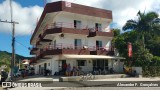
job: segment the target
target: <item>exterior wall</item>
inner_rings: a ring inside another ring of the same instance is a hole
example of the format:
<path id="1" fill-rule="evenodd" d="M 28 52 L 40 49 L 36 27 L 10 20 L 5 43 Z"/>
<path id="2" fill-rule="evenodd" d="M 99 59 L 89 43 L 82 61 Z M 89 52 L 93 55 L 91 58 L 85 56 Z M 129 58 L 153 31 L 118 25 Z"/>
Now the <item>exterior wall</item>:
<path id="1" fill-rule="evenodd" d="M 94 37 L 86 39 L 88 40 L 87 43 L 88 41 L 88 46 L 92 46 L 96 47 L 96 40 L 102 41 L 102 47 L 106 47 L 104 46 L 109 47 L 111 44 L 111 40 L 110 40 L 105 37 Z"/>
<path id="2" fill-rule="evenodd" d="M 124 63 L 122 62 L 119 61 L 121 60 L 109 60 L 109 69 L 112 68 L 113 68 L 114 71 L 119 73 L 123 72 L 123 67 Z"/>
<path id="3" fill-rule="evenodd" d="M 79 66 L 83 69 L 81 70 L 85 72 L 92 71 L 93 70 L 92 65 L 92 60 L 90 59 L 67 59 L 66 63 L 68 64 L 69 62 L 71 66 L 71 69 L 73 69 L 73 66 L 78 66 L 77 61 L 78 60 L 86 60 L 86 65 L 84 66 Z M 88 62 L 91 61 L 91 63 Z"/>
<path id="4" fill-rule="evenodd" d="M 93 71 L 93 66 L 91 58 L 90 60 L 89 58 L 86 62 L 86 66 L 83 66 L 82 69 L 84 72 Z M 90 63 L 89 64 L 89 62 L 90 62 Z"/>
<path id="5" fill-rule="evenodd" d="M 40 74 L 39 71 L 39 65 L 41 65 L 41 68 L 44 68 L 44 63 L 48 64 L 46 65 L 46 69 L 52 70 L 50 69 L 52 69 L 51 64 L 51 60 L 45 60 L 42 62 L 40 62 L 35 65 L 34 66 L 35 70 L 35 74 Z M 50 62 L 50 66 L 49 64 Z"/>
<path id="6" fill-rule="evenodd" d="M 101 20 L 99 21 L 102 21 L 104 19 L 108 20 L 110 23 L 112 20 L 112 11 L 108 10 L 100 9 L 86 6 L 72 3 L 71 7 L 67 7 L 66 8 L 65 3 L 64 1 L 60 1 L 58 2 L 50 3 L 46 5 L 39 21 L 31 38 L 31 43 L 34 44 L 35 44 L 35 40 L 33 40 L 37 38 L 39 33 L 36 32 L 39 31 L 40 31 L 40 28 L 43 28 L 40 26 L 44 24 L 42 23 L 48 22 L 46 23 L 50 22 L 50 18 L 53 18 L 58 14 L 55 13 L 63 12 L 73 14 L 73 15 L 71 16 L 76 17 L 76 14 L 77 15 L 90 16 L 84 19 L 88 19 L 89 17 L 91 18 L 95 18 L 95 17 Z M 48 17 L 47 14 L 51 14 L 52 17 L 50 17 L 50 15 Z M 78 17 L 80 16 L 77 16 Z M 44 21 L 45 20 L 47 21 Z M 41 29 L 42 30 L 44 29 Z"/>
<path id="7" fill-rule="evenodd" d="M 44 67 L 44 63 L 47 63 L 47 69 L 51 70 L 52 71 L 51 75 L 53 75 L 60 70 L 59 67 L 60 66 L 63 66 L 61 65 L 60 65 L 61 59 L 57 57 L 59 56 L 55 56 L 55 57 L 51 59 L 48 61 L 43 62 L 39 63 L 34 66 L 35 68 L 35 73 L 38 74 L 39 74 L 39 65 L 41 65 L 41 67 Z M 78 60 L 86 60 L 86 64 L 85 66 L 81 66 L 82 70 L 82 71 L 86 72 L 93 71 L 93 68 L 92 59 L 62 59 L 67 61 L 66 62 L 66 63 L 71 65 L 71 71 L 73 68 L 73 66 L 78 66 L 77 61 Z M 108 69 L 113 68 L 113 69 L 116 73 L 120 73 L 123 72 L 123 64 L 125 63 L 121 62 L 119 61 L 121 60 L 113 60 L 109 59 L 108 62 Z M 50 63 L 50 66 L 48 66 L 48 63 Z"/>
<path id="8" fill-rule="evenodd" d="M 74 40 L 77 39 L 81 39 L 82 45 L 83 47 L 83 45 L 88 46 L 89 46 L 89 48 L 97 47 L 96 46 L 96 40 L 102 41 L 102 47 L 107 47 L 108 48 L 111 44 L 111 39 L 107 39 L 106 37 L 96 37 L 88 38 L 83 35 L 78 35 L 64 34 L 64 38 L 62 38 L 58 36 L 53 39 L 52 43 L 54 46 L 54 42 L 56 39 L 56 44 L 64 44 L 62 45 L 66 48 L 71 45 L 74 46 Z"/>
<path id="9" fill-rule="evenodd" d="M 53 59 L 52 60 L 52 75 L 54 75 L 56 71 L 57 73 L 59 70 L 59 65 L 58 61 L 57 61 Z"/>
<path id="10" fill-rule="evenodd" d="M 70 28 L 70 27 L 74 28 L 74 24 L 73 26 L 74 22 L 74 20 L 78 20 L 81 21 L 82 27 L 85 28 L 86 28 L 87 25 L 89 29 L 90 28 L 94 28 L 95 27 L 95 23 L 100 23 L 102 26 L 103 32 L 108 26 L 110 21 L 109 20 L 96 17 L 84 15 L 69 13 L 64 12 L 60 13 L 58 16 L 55 16 L 57 17 L 53 19 L 53 23 L 56 22 L 63 22 L 67 24 L 67 25 L 64 26 Z"/>
<path id="11" fill-rule="evenodd" d="M 74 28 L 74 20 L 78 20 L 81 21 L 81 27 L 82 29 L 91 28 L 95 28 L 95 23 L 97 23 L 101 24 L 103 33 L 104 32 L 109 32 L 108 27 L 109 24 L 112 20 L 112 12 L 110 11 L 103 10 L 90 7 L 83 6 L 81 5 L 73 4 L 74 7 L 78 7 L 76 8 L 70 7 L 71 8 L 62 9 L 63 11 L 62 10 L 61 12 L 61 8 L 52 8 L 54 7 L 58 7 L 62 5 L 60 4 L 57 5 L 59 6 L 55 6 L 53 2 L 53 6 L 51 4 L 46 8 L 45 8 L 41 18 L 31 39 L 31 40 L 32 44 L 34 42 L 32 40 L 37 39 L 38 36 L 40 32 L 42 33 L 44 29 L 48 26 L 48 23 L 52 24 L 56 22 L 58 25 L 58 23 L 63 25 L 62 27 L 70 28 Z M 64 33 L 64 37 L 59 37 L 60 33 L 56 34 L 50 34 L 47 39 L 51 39 L 52 40 L 51 44 L 54 45 L 54 41 L 56 40 L 56 44 L 62 44 L 63 46 L 63 48 L 67 48 L 69 46 L 73 46 L 74 49 L 74 40 L 77 39 L 81 39 L 81 44 L 87 46 L 92 49 L 94 49 L 95 46 L 96 48 L 96 41 L 102 41 L 102 47 L 110 48 L 111 44 L 112 37 L 108 37 L 104 35 L 100 34 L 96 36 L 92 37 L 87 37 L 87 35 L 78 34 L 74 34 Z M 59 66 L 62 59 L 56 55 L 51 59 L 49 59 L 44 61 L 38 62 L 35 66 L 34 65 L 36 74 L 40 73 L 39 72 L 39 66 L 40 64 L 43 69 L 44 67 L 44 63 L 47 63 L 47 69 L 52 70 L 52 75 L 53 75 L 60 70 Z M 118 60 L 119 61 L 112 60 L 108 60 L 108 65 L 109 69 L 112 68 L 117 72 L 120 72 L 122 69 L 123 71 L 123 63 L 122 63 Z M 86 62 L 86 66 L 81 66 L 83 71 L 92 71 L 92 61 L 91 59 L 87 59 Z M 73 68 L 73 66 L 78 66 L 77 63 L 77 59 L 66 59 L 66 63 L 70 63 L 71 64 L 71 68 Z M 39 48 L 45 48 L 47 45 L 43 44 L 43 45 L 44 46 Z M 80 12 L 75 13 L 77 12 L 74 10 L 78 10 L 78 8 Z M 35 34 L 35 32 L 37 36 L 33 38 L 33 37 Z M 89 10 L 87 12 L 83 12 L 87 10 Z M 48 64 L 49 62 L 50 64 L 50 65 Z M 94 14 L 91 13 L 96 13 Z M 48 44 L 49 46 L 49 43 L 47 43 Z"/>
<path id="12" fill-rule="evenodd" d="M 35 74 L 38 74 L 38 65 L 36 64 L 35 66 L 34 64 Z"/>
<path id="13" fill-rule="evenodd" d="M 138 75 L 142 75 L 142 67 L 132 67 L 133 72 L 135 70 Z"/>

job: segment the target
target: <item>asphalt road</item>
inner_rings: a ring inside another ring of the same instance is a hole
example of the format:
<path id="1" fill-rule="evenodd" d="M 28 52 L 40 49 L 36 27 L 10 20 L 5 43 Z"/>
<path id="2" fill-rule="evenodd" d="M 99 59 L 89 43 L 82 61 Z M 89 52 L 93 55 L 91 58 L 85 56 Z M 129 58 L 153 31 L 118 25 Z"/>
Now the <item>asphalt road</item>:
<path id="1" fill-rule="evenodd" d="M 160 90 L 160 87 L 156 88 L 158 87 L 66 87 L 68 88 L 60 87 L 59 88 L 57 87 L 52 88 L 54 87 L 44 87 L 42 88 L 17 88 L 7 89 L 10 90 Z M 2 90 L 1 88 L 0 90 Z"/>
<path id="2" fill-rule="evenodd" d="M 97 81 L 96 85 L 92 85 L 92 83 L 90 83 L 94 81 L 87 82 L 87 84 L 86 82 L 82 83 L 73 82 L 65 83 L 66 82 L 59 84 L 57 83 L 58 79 L 57 78 L 53 79 L 52 77 L 48 78 L 44 77 L 37 77 L 33 78 L 30 78 L 21 80 L 21 81 L 26 82 L 35 82 L 33 81 L 43 82 L 43 85 L 41 85 L 46 87 L 34 87 L 32 88 L 28 87 L 24 88 L 24 87 L 9 88 L 6 90 L 160 90 L 160 83 L 159 85 L 158 83 L 159 87 L 117 87 L 115 86 L 115 82 L 118 83 L 115 81 L 120 81 L 125 82 L 123 81 L 128 81 L 127 83 L 131 81 L 137 82 L 139 81 L 143 81 L 143 83 L 150 82 L 148 81 L 152 82 L 156 81 L 160 82 L 160 78 L 121 78 L 105 79 L 97 80 Z M 86 84 L 91 86 L 92 87 L 75 87 L 76 86 L 76 85 L 81 86 L 85 86 Z M 73 85 L 74 87 L 69 87 L 68 88 L 69 84 L 71 86 Z M 111 87 L 107 87 L 109 86 L 113 86 Z M 1 86 L 0 89 L 1 90 L 2 90 Z M 66 86 L 66 87 L 63 86 L 67 85 Z M 106 85 L 108 86 L 106 87 L 105 85 Z M 54 81 L 55 83 L 52 82 Z M 101 84 L 104 83 L 105 83 L 105 84 Z M 53 86 L 55 87 L 50 87 Z M 94 82 L 93 84 L 95 84 Z"/>

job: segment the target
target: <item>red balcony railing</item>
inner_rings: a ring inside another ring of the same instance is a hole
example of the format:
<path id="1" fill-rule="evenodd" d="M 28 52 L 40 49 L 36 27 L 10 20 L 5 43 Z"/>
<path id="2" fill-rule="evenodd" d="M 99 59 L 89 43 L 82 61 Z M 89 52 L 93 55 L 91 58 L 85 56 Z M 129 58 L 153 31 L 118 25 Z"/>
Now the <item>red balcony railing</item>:
<path id="1" fill-rule="evenodd" d="M 31 50 L 30 53 L 32 55 L 37 53 L 35 52 L 39 49 L 34 46 L 33 47 L 29 49 Z"/>
<path id="2" fill-rule="evenodd" d="M 60 49 L 84 49 L 84 45 L 82 46 L 83 45 L 75 46 L 73 44 L 69 44 L 59 43 L 60 44 L 53 45 L 49 45 L 44 47 L 44 50 L 49 49 L 47 50 Z"/>
<path id="3" fill-rule="evenodd" d="M 112 48 L 111 47 L 103 46 L 105 47 L 93 46 L 80 45 L 76 46 L 72 44 L 70 44 L 58 43 L 60 44 L 52 45 L 45 46 L 43 50 L 48 50 L 61 49 L 87 49 L 91 51 L 101 50 L 108 51 L 112 51 Z"/>
<path id="4" fill-rule="evenodd" d="M 58 28 L 62 28 L 62 27 L 66 28 L 79 29 L 85 29 L 91 31 L 91 32 L 98 31 L 106 32 L 105 28 L 106 29 L 107 28 L 95 27 L 90 27 L 87 25 L 79 24 L 75 25 L 74 23 L 62 22 L 54 22 L 56 23 L 47 24 L 43 30 L 44 31 L 48 29 Z M 110 30 L 109 29 L 109 31 L 110 31 Z"/>
<path id="5" fill-rule="evenodd" d="M 70 54 L 85 55 L 91 55 L 89 54 L 94 55 L 114 55 L 114 52 L 112 48 L 110 47 L 104 47 L 92 46 L 88 46 L 82 45 L 76 46 L 72 44 L 68 44 L 61 43 L 54 45 L 50 45 L 46 46 L 42 49 L 38 51 L 37 52 L 36 56 L 38 60 L 42 58 L 51 58 L 52 56 L 53 55 L 66 54 Z"/>

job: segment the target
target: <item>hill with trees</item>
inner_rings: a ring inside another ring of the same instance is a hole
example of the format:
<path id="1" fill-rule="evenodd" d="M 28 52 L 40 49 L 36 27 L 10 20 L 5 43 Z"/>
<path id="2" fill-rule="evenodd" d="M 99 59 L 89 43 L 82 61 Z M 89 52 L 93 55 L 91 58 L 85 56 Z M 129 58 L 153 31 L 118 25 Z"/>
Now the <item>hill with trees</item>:
<path id="1" fill-rule="evenodd" d="M 0 66 L 4 65 L 8 65 L 7 66 L 6 70 L 9 71 L 11 63 L 11 59 L 12 53 L 11 53 L 4 51 L 0 51 Z M 26 57 L 19 55 L 16 54 L 15 57 L 15 63 L 19 63 L 19 60 L 27 59 L 31 59 L 28 57 Z M 21 61 L 20 60 L 20 62 L 21 62 Z"/>

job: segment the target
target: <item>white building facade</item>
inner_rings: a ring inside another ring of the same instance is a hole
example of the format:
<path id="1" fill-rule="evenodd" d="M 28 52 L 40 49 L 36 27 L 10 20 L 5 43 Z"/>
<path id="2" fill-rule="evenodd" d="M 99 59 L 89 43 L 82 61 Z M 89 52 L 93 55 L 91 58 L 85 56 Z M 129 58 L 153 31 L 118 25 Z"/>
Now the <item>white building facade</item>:
<path id="1" fill-rule="evenodd" d="M 115 56 L 114 49 L 111 44 L 111 41 L 113 37 L 113 33 L 108 29 L 108 27 L 112 20 L 112 12 L 108 10 L 106 10 L 90 7 L 62 1 L 58 2 L 48 3 L 45 7 L 40 19 L 32 36 L 31 41 L 32 46 L 33 44 L 33 49 L 31 50 L 31 54 L 35 55 L 34 62 L 35 60 L 34 68 L 35 66 L 35 73 L 38 74 L 43 74 L 45 69 L 49 69 L 52 73 L 50 74 L 54 75 L 55 73 L 60 71 L 64 63 L 70 64 L 72 66 L 70 67 L 76 66 L 80 66 L 84 72 L 90 72 L 96 69 L 96 70 L 109 71 L 110 68 L 113 68 L 114 71 L 118 73 L 123 71 L 123 64 L 124 63 L 119 60 L 124 58 Z"/>

